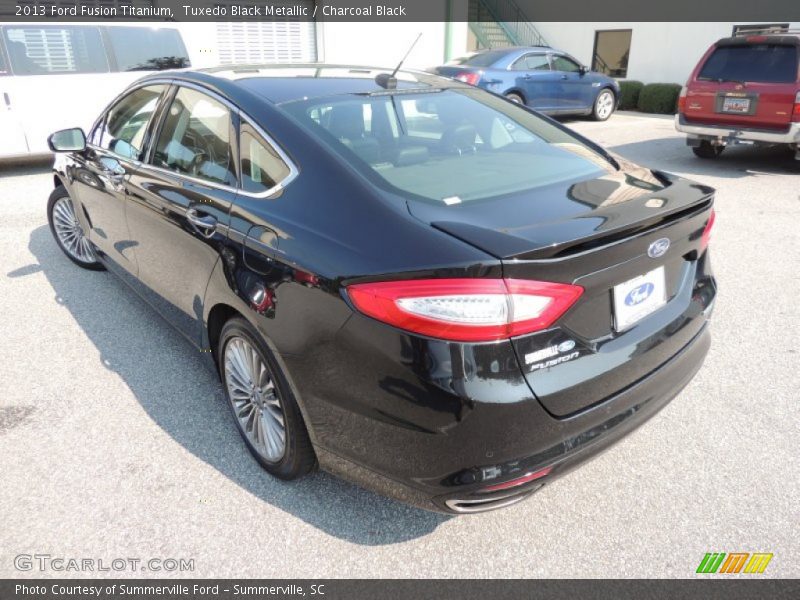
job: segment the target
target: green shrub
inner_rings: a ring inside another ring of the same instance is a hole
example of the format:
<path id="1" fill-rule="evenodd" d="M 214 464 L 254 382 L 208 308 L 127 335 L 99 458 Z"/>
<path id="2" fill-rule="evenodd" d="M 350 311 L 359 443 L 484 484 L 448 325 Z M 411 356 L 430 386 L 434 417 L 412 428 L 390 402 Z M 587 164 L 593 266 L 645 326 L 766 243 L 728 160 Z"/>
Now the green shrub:
<path id="1" fill-rule="evenodd" d="M 640 92 L 638 102 L 638 109 L 643 112 L 662 114 L 675 114 L 677 110 L 677 101 L 682 87 L 677 84 L 655 83 L 645 85 Z"/>
<path id="2" fill-rule="evenodd" d="M 637 109 L 640 93 L 644 85 L 641 81 L 620 81 L 620 97 L 619 110 L 633 110 Z"/>

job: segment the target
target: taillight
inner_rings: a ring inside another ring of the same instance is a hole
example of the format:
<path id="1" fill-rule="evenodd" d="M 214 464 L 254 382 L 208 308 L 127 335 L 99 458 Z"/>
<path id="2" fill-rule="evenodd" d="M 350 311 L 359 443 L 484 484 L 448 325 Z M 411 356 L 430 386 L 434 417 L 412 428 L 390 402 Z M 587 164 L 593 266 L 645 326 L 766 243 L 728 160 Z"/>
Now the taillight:
<path id="1" fill-rule="evenodd" d="M 466 83 L 470 85 L 477 85 L 481 77 L 480 73 L 470 72 L 466 72 L 456 75 L 455 79 Z"/>
<path id="2" fill-rule="evenodd" d="M 687 86 L 683 86 L 680 93 L 678 100 L 678 105 L 677 107 L 678 113 L 685 113 L 687 90 L 688 92 Z"/>
<path id="3" fill-rule="evenodd" d="M 431 337 L 456 341 L 492 341 L 529 333 L 548 328 L 571 307 L 584 291 L 582 287 L 568 284 L 512 279 L 425 279 L 355 284 L 347 287 L 347 293 L 359 311 L 378 320 L 401 329 Z"/>
<path id="4" fill-rule="evenodd" d="M 709 219 L 704 229 L 701 239 L 701 251 L 706 249 L 708 246 L 710 241 L 711 235 L 715 220 L 715 212 L 712 208 Z"/>
<path id="5" fill-rule="evenodd" d="M 793 109 L 792 114 L 792 121 L 796 122 L 800 122 L 800 91 L 798 91 L 795 96 Z"/>

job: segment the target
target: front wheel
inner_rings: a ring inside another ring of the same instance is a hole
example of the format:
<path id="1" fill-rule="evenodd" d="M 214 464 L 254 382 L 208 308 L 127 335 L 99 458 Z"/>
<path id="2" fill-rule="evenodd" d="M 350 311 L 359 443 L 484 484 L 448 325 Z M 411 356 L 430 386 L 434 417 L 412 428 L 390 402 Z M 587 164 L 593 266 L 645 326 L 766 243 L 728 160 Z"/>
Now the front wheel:
<path id="1" fill-rule="evenodd" d="M 708 140 L 702 140 L 699 146 L 694 146 L 692 149 L 695 155 L 701 158 L 708 159 L 714 159 L 720 156 L 724 149 L 724 146 L 711 144 Z"/>
<path id="2" fill-rule="evenodd" d="M 511 101 L 518 104 L 523 104 L 524 106 L 524 99 L 519 94 L 515 93 L 512 92 L 505 95 L 506 98 Z"/>
<path id="3" fill-rule="evenodd" d="M 298 478 L 310 472 L 316 464 L 316 458 L 296 399 L 286 378 L 276 360 L 256 329 L 240 316 L 225 323 L 220 335 L 219 351 L 220 371 L 225 393 L 237 427 L 249 450 L 263 468 L 276 477 L 287 480 Z"/>
<path id="4" fill-rule="evenodd" d="M 616 98 L 613 92 L 608 89 L 603 89 L 597 96 L 594 104 L 592 116 L 596 121 L 604 121 L 608 120 L 615 110 Z"/>
<path id="5" fill-rule="evenodd" d="M 86 269 L 95 270 L 102 270 L 103 266 L 99 263 L 94 249 L 85 234 L 76 214 L 76 208 L 67 191 L 63 186 L 59 186 L 50 195 L 47 207 L 47 215 L 51 231 L 59 247 L 72 262 Z"/>

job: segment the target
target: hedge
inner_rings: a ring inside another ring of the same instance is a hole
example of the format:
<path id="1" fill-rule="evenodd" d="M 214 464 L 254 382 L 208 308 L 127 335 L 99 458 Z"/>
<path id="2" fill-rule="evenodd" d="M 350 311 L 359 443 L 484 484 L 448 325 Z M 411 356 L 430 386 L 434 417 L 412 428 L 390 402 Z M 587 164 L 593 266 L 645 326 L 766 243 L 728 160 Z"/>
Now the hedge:
<path id="1" fill-rule="evenodd" d="M 644 85 L 640 92 L 638 100 L 638 108 L 641 112 L 664 114 L 675 114 L 677 110 L 677 102 L 681 88 L 679 84 L 657 83 Z"/>
<path id="2" fill-rule="evenodd" d="M 632 80 L 628 81 L 620 81 L 620 95 L 619 110 L 635 110 L 638 106 L 638 102 L 641 90 L 645 85 L 641 82 Z"/>

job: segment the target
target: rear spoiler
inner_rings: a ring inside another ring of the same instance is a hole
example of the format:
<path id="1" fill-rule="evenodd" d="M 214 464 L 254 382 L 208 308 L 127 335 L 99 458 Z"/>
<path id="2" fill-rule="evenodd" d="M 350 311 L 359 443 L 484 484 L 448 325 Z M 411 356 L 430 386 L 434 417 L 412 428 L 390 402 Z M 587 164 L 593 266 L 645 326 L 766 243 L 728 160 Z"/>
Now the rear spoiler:
<path id="1" fill-rule="evenodd" d="M 449 234 L 500 259 L 535 260 L 562 258 L 616 242 L 707 209 L 713 201 L 714 189 L 682 179 L 676 179 L 671 186 L 654 194 L 663 204 L 663 208 L 651 208 L 653 197 L 644 196 L 625 203 L 624 210 L 617 204 L 612 204 L 589 213 L 559 222 L 550 222 L 504 230 L 489 229 L 475 224 L 452 221 L 436 221 L 431 223 L 432 227 Z"/>

